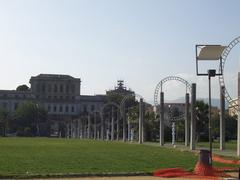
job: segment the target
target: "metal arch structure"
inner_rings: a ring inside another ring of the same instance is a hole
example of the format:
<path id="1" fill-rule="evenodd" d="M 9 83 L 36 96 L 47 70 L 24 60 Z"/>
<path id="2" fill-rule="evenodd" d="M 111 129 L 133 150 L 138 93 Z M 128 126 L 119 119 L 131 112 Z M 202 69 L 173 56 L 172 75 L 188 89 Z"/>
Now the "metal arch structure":
<path id="1" fill-rule="evenodd" d="M 103 118 L 103 111 L 105 107 L 110 106 L 114 106 L 118 109 L 120 110 L 120 107 L 117 103 L 113 102 L 109 102 L 105 104 L 104 104 L 102 108 L 101 107 L 100 115 L 101 113 L 101 118 Z"/>
<path id="2" fill-rule="evenodd" d="M 177 76 L 169 76 L 167 77 L 166 77 L 160 81 L 157 85 L 155 89 L 154 96 L 154 102 L 155 106 L 158 106 L 159 105 L 158 100 L 159 91 L 160 89 L 162 93 L 162 87 L 165 82 L 174 80 L 177 81 L 178 81 L 186 85 L 186 90 L 187 92 L 187 88 L 191 94 L 191 84 L 189 82 L 182 78 Z"/>
<path id="3" fill-rule="evenodd" d="M 113 106 L 116 107 L 120 112 L 120 108 L 119 104 L 118 104 L 114 102 L 111 101 L 107 103 L 102 106 L 101 111 L 101 138 L 103 141 L 104 137 L 104 124 L 105 124 L 103 120 L 103 118 L 104 114 L 103 114 L 105 107 L 109 106 Z M 115 125 L 113 120 L 112 118 L 112 122 L 110 124 L 112 124 L 111 131 L 111 140 L 114 140 L 114 125 Z M 107 134 L 107 138 L 108 136 L 107 140 L 110 140 L 109 137 L 110 130 Z M 107 124 L 108 126 L 109 124 L 109 123 Z M 118 134 L 118 129 L 117 132 Z M 118 135 L 117 138 L 118 140 Z"/>
<path id="4" fill-rule="evenodd" d="M 232 49 L 239 43 L 240 43 L 240 36 L 238 36 L 238 37 L 232 40 L 229 44 L 224 50 L 221 56 L 222 58 L 222 68 L 223 72 L 221 76 L 219 76 L 219 82 L 220 86 L 224 86 L 225 88 L 225 98 L 229 103 L 232 102 L 233 102 L 233 107 L 238 110 L 238 103 L 233 101 L 232 100 L 232 99 L 229 93 L 226 88 L 224 78 L 224 67 L 228 56 Z"/>
<path id="5" fill-rule="evenodd" d="M 123 109 L 124 111 L 124 107 L 126 100 L 132 97 L 135 97 L 142 98 L 144 102 L 144 98 L 140 95 L 135 93 L 134 94 L 130 94 L 125 96 L 124 97 L 121 102 L 120 105 L 120 110 L 121 116 L 122 118 L 124 114 Z"/>
<path id="6" fill-rule="evenodd" d="M 139 105 L 139 131 L 138 136 L 139 136 L 138 140 L 139 144 L 143 143 L 144 135 L 143 129 L 144 115 L 144 109 L 143 105 L 144 99 L 141 95 L 134 93 L 135 94 L 130 94 L 125 96 L 122 100 L 120 104 L 120 111 L 121 111 L 120 113 L 123 120 L 123 140 L 125 143 L 126 139 L 126 130 L 125 113 L 125 103 L 128 98 L 135 97 L 133 98 L 137 97 L 140 98 Z"/>

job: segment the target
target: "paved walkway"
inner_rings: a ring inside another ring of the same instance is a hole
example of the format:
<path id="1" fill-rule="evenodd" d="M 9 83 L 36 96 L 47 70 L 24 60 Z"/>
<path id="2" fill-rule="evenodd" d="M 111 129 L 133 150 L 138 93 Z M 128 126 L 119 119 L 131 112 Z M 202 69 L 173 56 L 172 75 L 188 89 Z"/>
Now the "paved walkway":
<path id="1" fill-rule="evenodd" d="M 76 178 L 66 178 L 50 179 L 35 179 L 38 180 L 188 180 L 186 179 L 193 180 L 203 180 L 203 178 L 188 178 L 184 177 L 172 178 L 165 178 L 149 176 L 132 176 L 130 177 L 92 177 Z M 218 179 L 233 180 L 237 180 L 238 178 L 237 173 L 231 173 L 232 178 L 221 178 L 221 177 Z"/>

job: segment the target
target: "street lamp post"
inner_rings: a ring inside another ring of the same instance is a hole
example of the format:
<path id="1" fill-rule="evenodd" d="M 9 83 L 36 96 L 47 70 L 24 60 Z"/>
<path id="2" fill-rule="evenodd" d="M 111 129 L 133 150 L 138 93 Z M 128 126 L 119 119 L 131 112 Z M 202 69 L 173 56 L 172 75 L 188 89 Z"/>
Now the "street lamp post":
<path id="1" fill-rule="evenodd" d="M 209 164 L 212 165 L 212 146 L 211 119 L 211 77 L 219 76 L 222 75 L 222 59 L 221 55 L 226 47 L 225 46 L 217 45 L 196 45 L 196 68 L 197 76 L 208 76 L 209 92 L 209 154 Z M 198 65 L 199 61 L 219 61 L 219 71 L 217 74 L 215 69 L 208 69 L 207 73 L 205 73 L 199 72 Z"/>

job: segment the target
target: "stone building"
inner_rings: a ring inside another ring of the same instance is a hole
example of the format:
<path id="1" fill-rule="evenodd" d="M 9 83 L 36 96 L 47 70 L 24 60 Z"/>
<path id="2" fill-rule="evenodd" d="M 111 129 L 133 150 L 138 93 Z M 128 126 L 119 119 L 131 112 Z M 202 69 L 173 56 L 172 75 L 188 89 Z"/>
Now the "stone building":
<path id="1" fill-rule="evenodd" d="M 35 100 L 35 97 L 33 93 L 29 91 L 25 91 L 7 90 L 0 90 L 0 107 L 4 108 L 8 111 L 10 112 L 14 112 L 20 104 L 26 101 L 30 101 Z"/>
<path id="2" fill-rule="evenodd" d="M 0 90 L 0 106 L 6 109 L 11 112 L 14 112 L 21 103 L 28 101 L 32 101 L 37 102 L 38 105 L 44 107 L 48 112 L 48 118 L 52 128 L 52 132 L 55 133 L 59 131 L 59 126 L 63 123 L 70 120 L 78 118 L 84 114 L 102 110 L 101 107 L 106 101 L 106 95 L 98 95 L 88 96 L 80 94 L 81 90 L 81 80 L 68 75 L 44 74 L 39 74 L 41 75 L 31 77 L 30 82 L 31 86 L 30 91 L 3 90 Z"/>

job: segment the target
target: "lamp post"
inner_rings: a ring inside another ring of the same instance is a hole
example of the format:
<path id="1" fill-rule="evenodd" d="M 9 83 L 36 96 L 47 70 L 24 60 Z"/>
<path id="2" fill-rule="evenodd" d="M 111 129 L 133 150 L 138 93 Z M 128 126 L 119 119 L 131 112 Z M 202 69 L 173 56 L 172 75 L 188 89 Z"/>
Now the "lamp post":
<path id="1" fill-rule="evenodd" d="M 217 45 L 196 45 L 196 68 L 197 76 L 208 76 L 209 94 L 209 151 L 210 155 L 209 160 L 209 164 L 212 165 L 212 141 L 211 122 L 211 77 L 213 77 L 222 75 L 222 59 L 221 55 L 224 50 L 226 47 L 225 46 Z M 206 73 L 199 72 L 199 61 L 219 61 L 219 72 L 215 72 L 217 71 L 214 69 L 208 69 Z"/>

